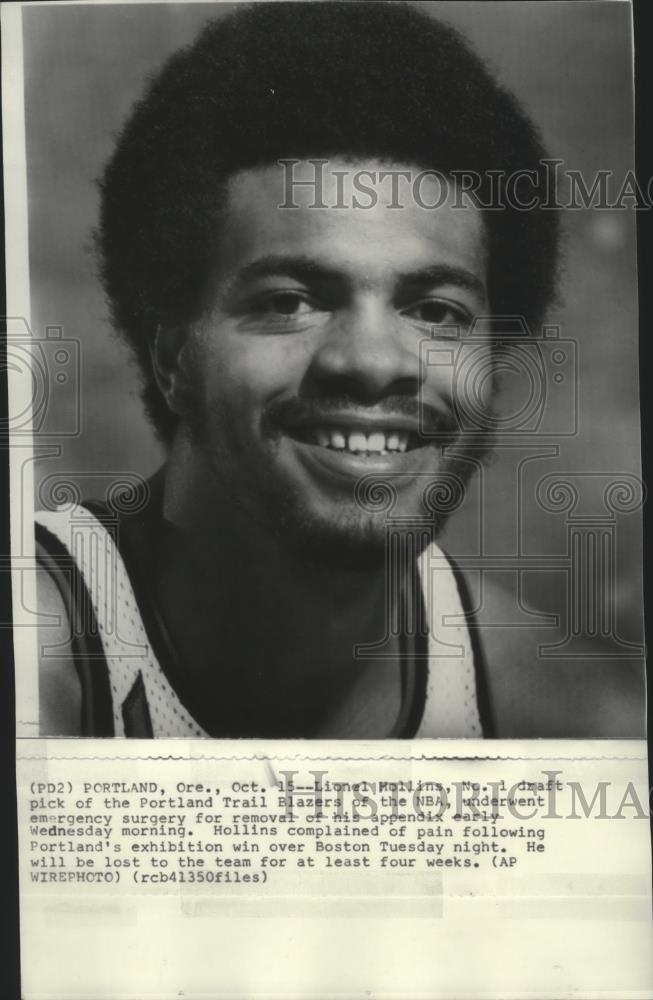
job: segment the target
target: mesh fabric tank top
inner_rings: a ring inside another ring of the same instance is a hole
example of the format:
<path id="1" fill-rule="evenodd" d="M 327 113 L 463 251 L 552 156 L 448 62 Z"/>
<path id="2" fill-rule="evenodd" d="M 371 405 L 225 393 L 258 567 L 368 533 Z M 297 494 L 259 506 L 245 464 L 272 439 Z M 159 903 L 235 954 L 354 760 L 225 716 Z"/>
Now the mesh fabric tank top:
<path id="1" fill-rule="evenodd" d="M 145 596 L 143 587 L 135 588 L 133 567 L 126 568 L 126 552 L 117 546 L 112 532 L 93 511 L 79 505 L 37 513 L 37 539 L 43 551 L 39 561 L 53 575 L 64 600 L 70 622 L 73 655 L 82 690 L 82 735 L 150 738 L 209 737 L 184 702 L 161 652 L 161 633 L 165 626 L 151 608 L 144 614 Z M 410 669 L 403 672 L 403 703 L 398 729 L 387 735 L 402 738 L 477 738 L 491 735 L 485 691 L 481 651 L 476 639 L 470 602 L 461 573 L 434 543 L 419 557 L 420 597 L 428 611 L 428 634 L 411 643 Z"/>

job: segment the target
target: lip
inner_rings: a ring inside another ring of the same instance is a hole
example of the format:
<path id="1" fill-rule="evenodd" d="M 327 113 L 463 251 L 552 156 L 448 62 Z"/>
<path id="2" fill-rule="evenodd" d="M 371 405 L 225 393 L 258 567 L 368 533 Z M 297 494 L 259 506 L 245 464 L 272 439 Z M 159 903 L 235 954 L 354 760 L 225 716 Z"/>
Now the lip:
<path id="1" fill-rule="evenodd" d="M 383 414 L 373 415 L 367 414 L 363 415 L 354 411 L 339 411 L 334 414 L 326 414 L 322 417 L 313 415 L 309 418 L 292 421 L 283 428 L 286 432 L 301 428 L 319 428 L 330 427 L 346 430 L 352 430 L 370 434 L 382 431 L 401 431 L 419 435 L 419 425 L 417 421 L 404 415 Z"/>
<path id="2" fill-rule="evenodd" d="M 312 470 L 318 472 L 323 478 L 325 474 L 331 481 L 336 477 L 350 484 L 367 475 L 378 475 L 398 473 L 407 474 L 413 473 L 417 474 L 422 471 L 430 447 L 426 445 L 403 452 L 394 452 L 383 455 L 367 456 L 352 453 L 344 449 L 338 450 L 307 443 L 288 436 L 286 440 L 291 443 L 302 462 Z"/>

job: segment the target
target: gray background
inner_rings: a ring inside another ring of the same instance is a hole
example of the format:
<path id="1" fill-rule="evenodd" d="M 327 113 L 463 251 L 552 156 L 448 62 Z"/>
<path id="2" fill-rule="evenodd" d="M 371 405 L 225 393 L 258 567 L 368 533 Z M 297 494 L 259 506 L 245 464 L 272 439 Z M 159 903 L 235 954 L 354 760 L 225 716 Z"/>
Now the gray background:
<path id="1" fill-rule="evenodd" d="M 141 412 L 136 373 L 125 349 L 109 327 L 105 305 L 95 274 L 91 238 L 98 207 L 97 181 L 120 126 L 146 80 L 172 51 L 192 39 L 203 22 L 232 8 L 221 4 L 90 5 L 23 8 L 32 326 L 38 336 L 46 325 L 62 325 L 66 337 L 80 340 L 82 368 L 80 434 L 63 440 L 60 456 L 37 461 L 37 481 L 51 474 L 151 472 L 161 463 L 161 452 Z M 636 280 L 633 212 L 566 212 L 564 272 L 559 302 L 549 318 L 579 344 L 578 384 L 580 423 L 578 436 L 560 441 L 560 458 L 528 465 L 518 528 L 514 514 L 515 452 L 500 449 L 486 475 L 481 503 L 478 482 L 446 531 L 446 547 L 456 555 L 479 552 L 478 524 L 482 506 L 486 552 L 514 553 L 518 536 L 524 553 L 565 553 L 565 518 L 542 512 L 532 499 L 534 483 L 541 475 L 562 470 L 615 473 L 639 471 Z M 539 125 L 550 153 L 591 177 L 600 168 L 622 175 L 632 166 L 632 81 L 629 4 L 608 2 L 432 3 L 419 6 L 461 27 L 503 82 L 516 92 Z M 639 513 L 618 521 L 619 631 L 630 640 L 639 638 L 641 625 Z M 560 592 L 560 574 L 536 573 L 525 578 L 528 603 L 554 608 Z M 49 404 L 53 427 L 70 419 L 73 391 L 71 384 L 54 390 Z M 102 477 L 86 481 L 94 493 L 103 492 Z"/>

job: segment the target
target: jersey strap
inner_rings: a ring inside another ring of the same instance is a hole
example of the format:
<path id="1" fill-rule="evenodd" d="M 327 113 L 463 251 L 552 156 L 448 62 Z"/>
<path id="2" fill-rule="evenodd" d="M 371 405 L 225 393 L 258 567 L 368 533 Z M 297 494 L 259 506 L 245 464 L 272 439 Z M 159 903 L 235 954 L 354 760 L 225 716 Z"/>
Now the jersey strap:
<path id="1" fill-rule="evenodd" d="M 468 625 L 472 610 L 467 592 L 461 588 L 450 558 L 433 542 L 420 557 L 419 567 L 426 625 L 428 629 L 428 674 L 425 707 L 416 738 L 481 738 L 485 735 L 479 712 L 477 672 L 481 675 L 480 650 L 476 650 Z"/>
<path id="2" fill-rule="evenodd" d="M 123 560 L 111 531 L 84 507 L 77 505 L 72 507 L 37 513 L 37 520 L 66 547 L 77 567 L 89 596 L 108 668 L 115 736 L 172 738 L 179 737 L 204 737 L 208 735 L 196 722 L 182 704 L 166 677 L 152 649 Z"/>

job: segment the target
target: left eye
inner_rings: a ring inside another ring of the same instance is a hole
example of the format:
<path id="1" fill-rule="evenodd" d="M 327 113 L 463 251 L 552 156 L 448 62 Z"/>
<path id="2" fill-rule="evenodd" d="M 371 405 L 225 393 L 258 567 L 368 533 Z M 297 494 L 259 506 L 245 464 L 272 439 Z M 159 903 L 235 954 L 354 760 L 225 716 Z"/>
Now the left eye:
<path id="1" fill-rule="evenodd" d="M 418 302 L 403 310 L 403 314 L 419 322 L 436 325 L 468 325 L 470 320 L 466 313 L 463 309 L 443 300 L 429 299 Z"/>

